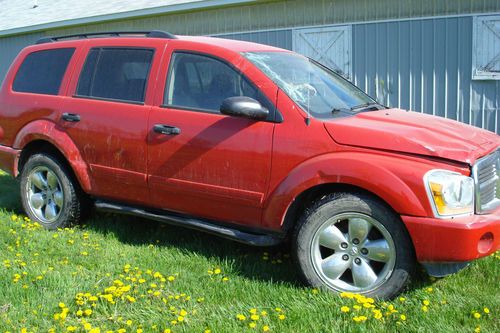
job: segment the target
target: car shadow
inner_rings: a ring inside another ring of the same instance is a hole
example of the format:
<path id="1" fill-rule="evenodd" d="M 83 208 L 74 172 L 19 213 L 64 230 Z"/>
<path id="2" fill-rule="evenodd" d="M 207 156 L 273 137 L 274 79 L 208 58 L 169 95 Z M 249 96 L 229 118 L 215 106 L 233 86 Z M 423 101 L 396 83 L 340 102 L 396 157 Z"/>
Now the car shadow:
<path id="1" fill-rule="evenodd" d="M 92 212 L 89 219 L 85 221 L 84 228 L 89 229 L 104 235 L 112 233 L 121 243 L 140 246 L 152 244 L 159 247 L 176 247 L 184 251 L 209 258 L 216 258 L 221 262 L 229 262 L 236 273 L 251 280 L 274 281 L 287 284 L 292 287 L 305 287 L 300 280 L 289 254 L 289 248 L 286 244 L 269 248 L 253 247 L 191 229 L 171 226 L 164 223 L 131 216 L 99 212 Z M 19 193 L 18 181 L 4 174 L 0 174 L 0 210 L 11 212 L 18 214 L 23 213 Z M 434 282 L 419 266 L 416 276 L 406 291 L 425 289 Z"/>
<path id="2" fill-rule="evenodd" d="M 232 269 L 239 274 L 249 279 L 254 279 L 266 281 L 278 281 L 296 287 L 303 286 L 295 272 L 286 246 L 267 248 L 253 247 L 187 228 L 176 227 L 163 223 L 131 216 L 98 212 L 93 211 L 84 223 L 84 228 L 106 235 L 112 233 L 121 243 L 140 246 L 152 244 L 159 247 L 176 247 L 186 252 L 209 258 L 215 258 L 221 262 L 231 262 Z M 23 214 L 20 198 L 18 181 L 4 174 L 0 174 L 0 210 L 19 214 Z M 269 258 L 265 261 L 263 257 Z"/>

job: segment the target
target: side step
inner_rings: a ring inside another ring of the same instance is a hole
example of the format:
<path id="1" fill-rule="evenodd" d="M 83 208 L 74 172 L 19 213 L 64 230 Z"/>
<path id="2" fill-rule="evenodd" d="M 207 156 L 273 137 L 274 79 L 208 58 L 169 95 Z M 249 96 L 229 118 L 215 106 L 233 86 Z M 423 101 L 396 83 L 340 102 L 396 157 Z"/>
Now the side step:
<path id="1" fill-rule="evenodd" d="M 119 213 L 136 216 L 167 223 L 172 225 L 191 228 L 192 229 L 198 230 L 249 245 L 264 247 L 277 245 L 284 240 L 278 236 L 262 234 L 256 234 L 243 231 L 229 227 L 220 225 L 208 220 L 199 219 L 174 213 L 166 212 L 158 213 L 149 211 L 139 208 L 101 201 L 96 201 L 95 206 L 97 210 L 115 213 Z"/>

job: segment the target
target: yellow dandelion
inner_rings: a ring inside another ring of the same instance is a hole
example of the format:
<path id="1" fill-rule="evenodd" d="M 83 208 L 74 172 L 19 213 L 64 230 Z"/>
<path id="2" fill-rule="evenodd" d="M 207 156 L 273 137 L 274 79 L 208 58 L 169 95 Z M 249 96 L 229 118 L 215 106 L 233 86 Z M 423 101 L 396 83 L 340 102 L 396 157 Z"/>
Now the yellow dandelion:
<path id="1" fill-rule="evenodd" d="M 357 316 L 353 317 L 353 320 L 358 323 L 363 322 L 367 320 L 367 317 L 365 316 Z"/>
<path id="2" fill-rule="evenodd" d="M 483 310 L 483 311 L 485 314 L 489 314 L 490 312 L 489 308 L 485 307 Z"/>
<path id="3" fill-rule="evenodd" d="M 421 307 L 421 310 L 424 312 L 428 312 L 428 307 L 424 305 L 424 306 Z"/>
<path id="4" fill-rule="evenodd" d="M 406 321 L 407 318 L 406 315 L 402 314 L 401 316 L 400 314 L 400 318 L 402 321 Z"/>
<path id="5" fill-rule="evenodd" d="M 270 330 L 269 326 L 268 325 L 264 325 L 266 326 L 263 326 L 263 331 L 266 332 Z"/>
<path id="6" fill-rule="evenodd" d="M 481 318 L 481 314 L 477 312 L 474 312 L 473 314 L 474 318 L 479 319 Z"/>
<path id="7" fill-rule="evenodd" d="M 350 308 L 347 306 L 342 306 L 341 308 L 341 312 L 346 313 L 350 311 Z"/>
<path id="8" fill-rule="evenodd" d="M 284 314 L 280 314 L 278 317 L 279 320 L 285 320 L 286 316 Z"/>
<path id="9" fill-rule="evenodd" d="M 250 322 L 248 325 L 249 327 L 253 329 L 254 328 L 256 327 L 256 323 L 254 322 Z"/>
<path id="10" fill-rule="evenodd" d="M 242 321 L 246 320 L 246 317 L 242 314 L 237 314 L 236 318 L 238 319 L 236 320 Z"/>
<path id="11" fill-rule="evenodd" d="M 250 316 L 251 320 L 255 321 L 259 320 L 260 316 L 259 318 L 259 315 L 255 314 L 253 314 Z"/>
<path id="12" fill-rule="evenodd" d="M 430 301 L 429 300 L 425 300 L 421 303 L 423 303 L 423 305 L 428 306 L 430 305 Z"/>

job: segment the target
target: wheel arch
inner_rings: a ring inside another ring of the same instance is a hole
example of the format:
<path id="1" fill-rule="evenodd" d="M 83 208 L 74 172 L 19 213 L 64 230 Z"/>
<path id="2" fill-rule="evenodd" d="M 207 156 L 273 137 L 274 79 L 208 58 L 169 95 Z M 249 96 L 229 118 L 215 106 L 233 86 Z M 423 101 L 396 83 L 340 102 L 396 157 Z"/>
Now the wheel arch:
<path id="1" fill-rule="evenodd" d="M 282 225 L 282 230 L 287 234 L 292 230 L 300 217 L 308 207 L 309 205 L 327 195 L 333 193 L 344 193 L 359 194 L 371 197 L 377 200 L 395 215 L 400 216 L 385 200 L 375 193 L 367 190 L 361 187 L 345 183 L 325 183 L 313 186 L 305 190 L 298 195 L 287 209 Z"/>
<path id="2" fill-rule="evenodd" d="M 22 172 L 22 169 L 28 158 L 35 153 L 41 151 L 49 152 L 56 155 L 66 166 L 72 174 L 82 190 L 87 193 L 91 191 L 91 185 L 88 167 L 75 144 L 67 134 L 56 127 L 55 123 L 45 120 L 40 120 L 29 124 L 22 128 L 16 137 L 13 147 L 21 151 L 18 167 L 18 173 Z"/>
<path id="3" fill-rule="evenodd" d="M 263 225 L 271 229 L 289 230 L 300 209 L 306 207 L 307 203 L 321 195 L 334 191 L 343 191 L 367 194 L 376 198 L 398 215 L 425 216 L 432 213 L 423 182 L 423 176 L 431 168 L 426 161 L 420 160 L 414 158 L 410 160 L 400 155 L 385 155 L 368 152 L 338 152 L 318 156 L 304 162 L 293 169 L 275 188 L 264 206 Z"/>

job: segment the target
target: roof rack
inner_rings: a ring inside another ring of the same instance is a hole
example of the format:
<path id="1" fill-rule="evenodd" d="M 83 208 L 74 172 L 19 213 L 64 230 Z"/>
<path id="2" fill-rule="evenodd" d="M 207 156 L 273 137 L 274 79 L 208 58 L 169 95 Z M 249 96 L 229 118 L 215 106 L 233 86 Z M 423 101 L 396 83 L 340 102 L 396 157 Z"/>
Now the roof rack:
<path id="1" fill-rule="evenodd" d="M 151 31 L 137 31 L 115 32 L 103 32 L 89 33 L 70 35 L 54 37 L 44 37 L 39 39 L 35 44 L 41 44 L 54 42 L 64 40 L 81 39 L 85 39 L 95 37 L 126 37 L 142 36 L 150 38 L 158 38 L 173 39 L 177 39 L 177 37 L 171 33 L 157 30 Z"/>

